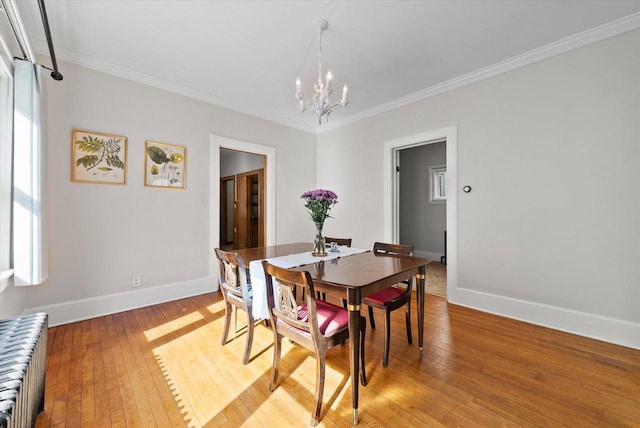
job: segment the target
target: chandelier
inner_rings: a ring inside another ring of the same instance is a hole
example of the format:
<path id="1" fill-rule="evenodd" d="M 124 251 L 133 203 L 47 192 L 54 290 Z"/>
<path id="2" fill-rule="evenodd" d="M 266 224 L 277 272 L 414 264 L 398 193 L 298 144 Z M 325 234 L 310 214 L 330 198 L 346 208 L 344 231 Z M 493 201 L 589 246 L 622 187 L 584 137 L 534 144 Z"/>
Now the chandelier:
<path id="1" fill-rule="evenodd" d="M 322 79 L 322 34 L 328 27 L 328 21 L 322 18 L 316 18 L 313 22 L 317 30 L 319 41 L 318 66 L 318 82 L 314 86 L 314 92 L 311 100 L 305 100 L 301 87 L 301 82 L 299 78 L 296 79 L 296 92 L 295 97 L 298 103 L 298 109 L 301 113 L 308 109 L 318 114 L 318 124 L 321 125 L 323 116 L 327 122 L 334 107 L 342 105 L 343 112 L 349 102 L 347 98 L 348 89 L 346 83 L 344 86 L 341 100 L 337 103 L 331 104 L 330 97 L 333 91 L 331 86 L 332 82 L 332 74 L 330 69 L 327 74 L 325 83 Z"/>

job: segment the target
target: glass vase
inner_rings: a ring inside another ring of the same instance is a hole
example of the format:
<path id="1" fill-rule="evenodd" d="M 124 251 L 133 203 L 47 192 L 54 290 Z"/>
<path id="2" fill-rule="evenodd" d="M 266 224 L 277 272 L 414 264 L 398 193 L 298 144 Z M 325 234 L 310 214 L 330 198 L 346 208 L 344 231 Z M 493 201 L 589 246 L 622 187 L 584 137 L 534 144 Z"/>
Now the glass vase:
<path id="1" fill-rule="evenodd" d="M 326 256 L 327 254 L 325 246 L 325 239 L 322 233 L 323 224 L 321 222 L 320 224 L 316 223 L 316 234 L 314 240 L 314 246 L 313 250 L 312 255 L 317 256 Z"/>

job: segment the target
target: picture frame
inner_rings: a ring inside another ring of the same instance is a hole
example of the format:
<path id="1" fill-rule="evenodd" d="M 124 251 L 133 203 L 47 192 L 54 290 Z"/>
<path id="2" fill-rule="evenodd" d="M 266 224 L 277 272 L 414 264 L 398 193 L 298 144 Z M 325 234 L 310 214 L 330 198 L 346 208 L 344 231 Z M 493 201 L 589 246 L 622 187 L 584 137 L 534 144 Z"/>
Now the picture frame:
<path id="1" fill-rule="evenodd" d="M 97 132 L 74 129 L 72 133 L 72 154 L 71 177 L 72 182 L 122 185 L 126 185 L 127 157 L 127 137 Z"/>
<path id="2" fill-rule="evenodd" d="M 181 146 L 151 141 L 145 141 L 145 186 L 178 189 L 186 189 L 186 173 L 187 149 L 185 146 Z"/>

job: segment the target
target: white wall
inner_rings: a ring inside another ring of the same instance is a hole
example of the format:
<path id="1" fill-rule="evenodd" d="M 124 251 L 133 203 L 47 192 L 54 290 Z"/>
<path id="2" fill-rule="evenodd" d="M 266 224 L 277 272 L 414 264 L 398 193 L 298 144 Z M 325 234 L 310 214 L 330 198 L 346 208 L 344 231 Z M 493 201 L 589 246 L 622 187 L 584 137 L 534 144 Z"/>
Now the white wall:
<path id="1" fill-rule="evenodd" d="M 0 293 L 0 319 L 4 319 L 21 315 L 26 307 L 26 292 L 24 287 L 17 286 L 13 286 L 13 278 L 10 278 L 8 286 Z"/>
<path id="2" fill-rule="evenodd" d="M 640 348 L 640 193 L 637 189 L 640 179 L 640 31 L 637 30 L 553 57 L 320 135 L 318 139 L 318 165 L 333 164 L 333 168 L 318 170 L 318 186 L 334 189 L 342 198 L 332 221 L 337 234 L 352 236 L 356 247 L 368 247 L 383 235 L 383 142 L 454 125 L 458 126 L 458 186 L 471 185 L 474 190 L 468 194 L 458 192 L 458 285 L 448 292 L 452 302 L 629 346 Z"/>
<path id="3" fill-rule="evenodd" d="M 304 221 L 304 209 L 297 196 L 315 184 L 315 136 L 174 94 L 67 63 L 61 63 L 60 68 L 65 77 L 61 83 L 47 79 L 48 160 L 49 230 L 50 259 L 49 279 L 44 285 L 27 288 L 27 311 L 46 310 L 53 325 L 212 290 L 215 284 L 210 269 L 214 246 L 210 241 L 209 224 L 219 224 L 219 213 L 210 211 L 210 198 L 219 198 L 219 183 L 210 184 L 210 139 L 212 134 L 231 136 L 239 140 L 275 147 L 277 151 L 278 172 L 276 182 L 277 242 L 288 242 L 308 238 L 300 226 Z M 128 137 L 127 182 L 126 186 L 75 183 L 70 180 L 71 156 L 71 135 L 74 128 L 115 134 Z M 145 187 L 143 173 L 145 140 L 187 146 L 186 190 L 166 189 Z M 142 278 L 142 288 L 132 290 L 131 282 L 136 275 Z M 309 168 L 299 159 L 309 159 L 313 167 Z"/>

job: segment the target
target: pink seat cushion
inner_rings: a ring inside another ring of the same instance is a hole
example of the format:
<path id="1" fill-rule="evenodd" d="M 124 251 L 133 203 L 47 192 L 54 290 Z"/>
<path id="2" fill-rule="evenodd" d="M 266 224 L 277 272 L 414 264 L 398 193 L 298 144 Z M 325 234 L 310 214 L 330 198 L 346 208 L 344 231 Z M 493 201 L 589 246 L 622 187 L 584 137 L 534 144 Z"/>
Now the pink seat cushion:
<path id="1" fill-rule="evenodd" d="M 343 328 L 348 326 L 349 313 L 346 309 L 320 300 L 316 300 L 316 306 L 319 328 L 320 331 L 323 335 L 328 336 Z M 308 316 L 307 305 L 304 304 L 299 307 L 298 314 L 298 319 L 305 322 L 308 322 Z"/>
<path id="2" fill-rule="evenodd" d="M 365 300 L 369 300 L 382 305 L 391 300 L 394 300 L 400 297 L 404 294 L 406 290 L 394 287 L 389 287 L 365 298 Z"/>

